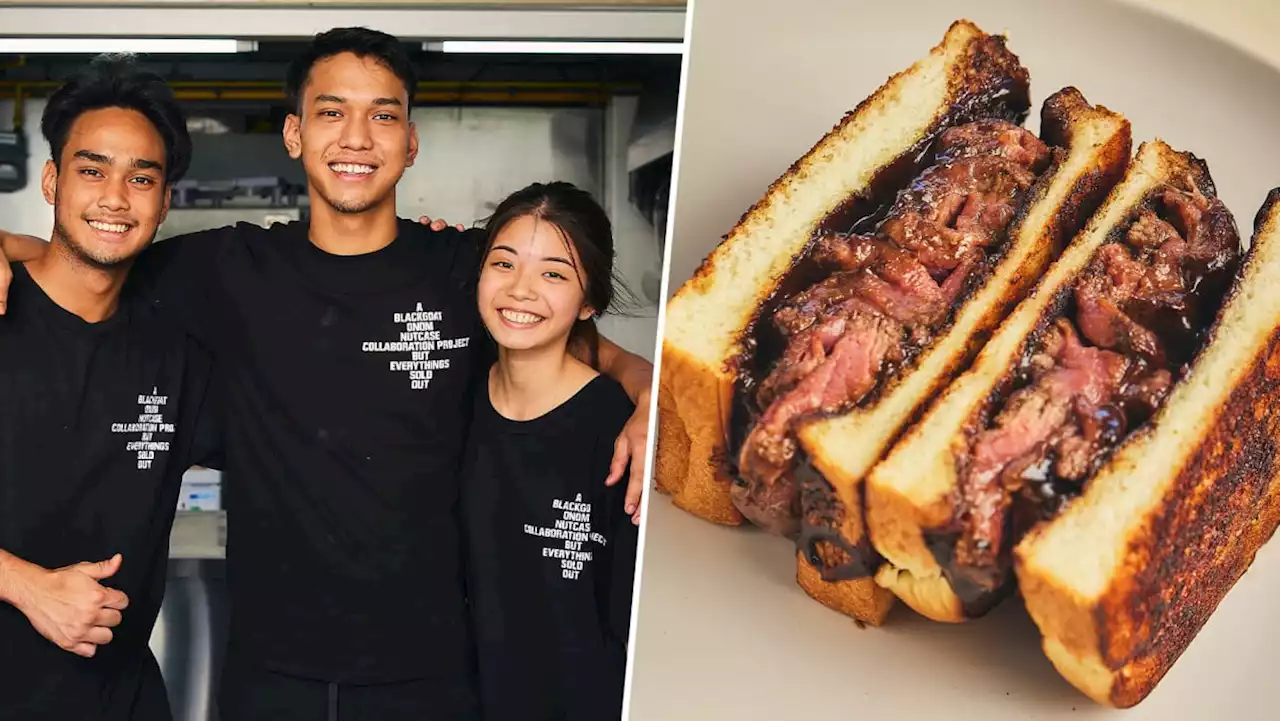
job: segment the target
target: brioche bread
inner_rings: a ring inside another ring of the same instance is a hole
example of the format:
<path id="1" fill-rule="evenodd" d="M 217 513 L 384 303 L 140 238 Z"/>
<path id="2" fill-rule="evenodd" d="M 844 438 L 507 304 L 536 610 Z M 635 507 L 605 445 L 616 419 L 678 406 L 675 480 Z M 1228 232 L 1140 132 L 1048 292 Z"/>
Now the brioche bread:
<path id="1" fill-rule="evenodd" d="M 804 253 L 824 219 L 852 197 L 866 197 L 882 172 L 902 159 L 914 157 L 945 127 L 982 117 L 1001 117 L 1020 123 L 1029 108 L 1027 73 L 999 36 L 988 35 L 968 21 L 956 21 L 929 54 L 889 80 L 843 119 L 770 187 L 764 197 L 752 207 L 666 305 L 659 383 L 659 416 L 655 466 L 655 490 L 672 495 L 674 505 L 711 522 L 738 526 L 744 520 L 730 498 L 731 479 L 725 463 L 732 398 L 745 337 L 758 316 L 761 305 L 777 292 L 786 273 Z"/>
<path id="2" fill-rule="evenodd" d="M 1013 550 L 1016 575 L 1030 614 L 1043 635 L 1043 649 L 1065 679 L 1099 703 L 1128 708 L 1144 699 L 1172 666 L 1280 523 L 1280 461 L 1277 457 L 1280 414 L 1280 294 L 1275 287 L 1280 268 L 1280 189 L 1275 189 L 1257 214 L 1252 243 L 1208 337 L 1188 376 L 1176 385 L 1153 421 L 1130 438 L 1093 477 L 1082 493 L 1056 520 L 1035 527 Z"/>
<path id="3" fill-rule="evenodd" d="M 864 530 L 862 481 L 904 426 L 968 364 L 1006 314 L 1023 297 L 1125 172 L 1132 148 L 1129 121 L 1103 107 L 1090 106 L 1076 88 L 1065 88 L 1046 100 L 1042 110 L 1042 139 L 1066 151 L 1035 185 L 1009 230 L 1006 247 L 988 280 L 959 305 L 952 322 L 919 357 L 914 367 L 897 375 L 874 402 L 834 417 L 804 423 L 797 431 L 801 446 L 815 472 L 808 474 L 801 491 L 804 515 L 799 563 L 816 565 L 815 573 L 800 568 L 796 577 L 806 592 L 829 607 L 868 623 L 879 623 L 891 604 L 872 576 L 880 562 Z M 913 464 L 928 464 L 929 458 L 915 457 Z"/>
<path id="4" fill-rule="evenodd" d="M 1124 178 L 1031 293 L 1000 326 L 969 369 L 952 383 L 866 476 L 866 515 L 871 542 L 885 561 L 875 576 L 878 584 L 889 589 L 915 611 L 939 622 L 960 622 L 985 612 L 998 598 L 970 599 L 966 610 L 928 545 L 927 534 L 948 528 L 955 520 L 960 473 L 955 457 L 967 447 L 966 429 L 972 417 L 983 413 L 998 400 L 1000 387 L 1007 382 L 1030 336 L 1043 326 L 1043 319 L 1055 311 L 1055 302 L 1064 288 L 1069 287 L 1100 245 L 1148 196 L 1170 180 L 1195 171 L 1191 159 L 1158 141 L 1143 144 Z"/>

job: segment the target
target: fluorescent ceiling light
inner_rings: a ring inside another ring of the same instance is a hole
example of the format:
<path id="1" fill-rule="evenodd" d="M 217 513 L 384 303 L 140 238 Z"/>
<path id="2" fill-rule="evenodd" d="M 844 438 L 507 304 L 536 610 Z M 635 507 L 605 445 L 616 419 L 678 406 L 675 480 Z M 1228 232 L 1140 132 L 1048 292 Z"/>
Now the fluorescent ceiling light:
<path id="1" fill-rule="evenodd" d="M 256 51 L 257 42 L 232 39 L 122 38 L 0 38 L 0 54 L 89 54 L 110 53 L 167 54 L 225 54 Z"/>
<path id="2" fill-rule="evenodd" d="M 679 42 L 610 42 L 596 41 L 574 42 L 534 41 L 473 41 L 447 40 L 449 41 L 424 43 L 424 50 L 448 53 L 536 54 L 599 54 L 620 55 L 683 54 L 684 44 Z"/>

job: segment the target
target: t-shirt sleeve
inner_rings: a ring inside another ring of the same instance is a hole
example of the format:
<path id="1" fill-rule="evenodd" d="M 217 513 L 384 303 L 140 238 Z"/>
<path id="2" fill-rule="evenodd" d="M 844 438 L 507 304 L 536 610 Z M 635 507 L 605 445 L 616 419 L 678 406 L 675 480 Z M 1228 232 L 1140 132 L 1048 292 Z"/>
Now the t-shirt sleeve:
<path id="1" fill-rule="evenodd" d="M 639 530 L 625 511 L 626 474 L 621 482 L 612 487 L 604 486 L 612 461 L 615 440 L 634 410 L 619 387 L 620 398 L 615 398 L 607 410 L 603 409 L 598 427 L 601 431 L 596 440 L 596 452 L 593 461 L 593 480 L 598 483 L 601 490 L 597 498 L 601 504 L 599 516 L 604 521 L 607 544 L 603 550 L 606 562 L 597 578 L 597 598 L 608 630 L 618 642 L 626 644 L 629 638 Z"/>
<path id="2" fill-rule="evenodd" d="M 177 236 L 154 243 L 139 256 L 130 270 L 127 287 L 130 292 L 136 292 L 158 305 L 194 337 L 207 344 L 211 315 L 214 311 L 211 289 L 220 258 L 230 243 L 238 226 L 228 226 L 220 228 Z"/>

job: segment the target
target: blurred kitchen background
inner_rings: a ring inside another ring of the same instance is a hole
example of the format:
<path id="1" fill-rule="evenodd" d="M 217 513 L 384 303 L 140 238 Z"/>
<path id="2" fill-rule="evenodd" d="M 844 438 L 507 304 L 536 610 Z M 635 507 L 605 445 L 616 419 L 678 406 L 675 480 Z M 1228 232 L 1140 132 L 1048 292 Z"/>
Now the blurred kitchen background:
<path id="1" fill-rule="evenodd" d="M 416 61 L 420 80 L 413 115 L 420 136 L 420 156 L 397 187 L 400 216 L 426 215 L 468 225 L 482 221 L 503 196 L 533 181 L 566 180 L 588 189 L 600 199 L 614 221 L 619 272 L 635 302 L 602 322 L 602 333 L 632 352 L 653 359 L 672 168 L 685 17 L 684 0 L 592 0 L 588 3 L 524 0 L 469 3 L 457 0 L 375 0 L 364 2 L 226 0 L 202 3 L 174 0 L 81 3 L 0 1 L 0 228 L 47 238 L 53 213 L 40 194 L 39 177 L 49 149 L 38 131 L 45 98 L 65 76 L 97 51 L 138 51 L 148 67 L 170 80 L 189 117 L 195 156 L 159 238 L 246 220 L 263 225 L 308 217 L 304 172 L 283 150 L 279 132 L 289 109 L 282 84 L 287 63 L 309 36 L 336 26 L 364 26 L 396 34 Z M 164 607 L 152 643 L 166 678 L 177 721 L 217 719 L 215 693 L 226 624 L 224 577 L 225 514 L 220 504 L 222 476 L 213 470 L 189 471 L 172 540 L 170 578 Z"/>

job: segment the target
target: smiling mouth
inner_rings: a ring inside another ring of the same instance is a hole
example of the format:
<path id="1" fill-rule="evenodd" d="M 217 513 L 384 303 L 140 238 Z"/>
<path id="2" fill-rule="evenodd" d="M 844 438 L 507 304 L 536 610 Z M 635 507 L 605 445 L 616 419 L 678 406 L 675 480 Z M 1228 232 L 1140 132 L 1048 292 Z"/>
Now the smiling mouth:
<path id="1" fill-rule="evenodd" d="M 108 223 L 99 221 L 87 221 L 89 226 L 98 231 L 106 233 L 121 235 L 126 233 L 130 230 L 131 226 L 127 224 Z"/>
<path id="2" fill-rule="evenodd" d="M 371 174 L 376 171 L 376 167 L 371 165 L 352 163 L 330 163 L 328 168 L 341 175 L 353 175 L 362 176 Z"/>
<path id="3" fill-rule="evenodd" d="M 513 324 L 520 325 L 534 325 L 545 319 L 540 316 L 531 313 L 502 309 L 499 312 L 503 319 Z"/>

